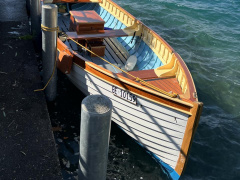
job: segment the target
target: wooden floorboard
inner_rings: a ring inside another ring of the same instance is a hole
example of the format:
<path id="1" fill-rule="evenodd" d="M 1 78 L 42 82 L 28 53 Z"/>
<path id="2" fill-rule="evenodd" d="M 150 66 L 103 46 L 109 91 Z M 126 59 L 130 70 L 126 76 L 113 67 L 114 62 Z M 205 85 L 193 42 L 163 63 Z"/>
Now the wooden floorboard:
<path id="1" fill-rule="evenodd" d="M 148 70 L 134 71 L 127 72 L 134 76 L 139 78 L 167 92 L 169 92 L 171 91 L 178 94 L 182 94 L 182 91 L 180 86 L 176 78 L 158 78 L 154 71 L 154 69 L 152 69 Z M 122 73 L 118 73 L 118 75 L 120 75 L 135 81 L 135 78 L 132 77 L 126 74 Z"/>
<path id="2" fill-rule="evenodd" d="M 169 78 L 163 79 L 159 78 L 157 79 L 151 80 L 147 80 L 148 83 L 153 84 L 153 85 L 158 87 L 159 88 L 164 90 L 168 92 L 172 91 L 173 92 L 178 94 L 182 94 L 182 91 L 180 86 L 177 82 L 176 84 L 176 78 Z"/>
<path id="3" fill-rule="evenodd" d="M 177 78 L 173 79 L 169 80 L 171 79 L 165 79 L 166 85 L 167 83 L 170 87 L 171 88 L 176 88 L 176 91 L 182 92 L 181 87 L 179 85 L 178 81 L 175 79 Z"/>
<path id="4" fill-rule="evenodd" d="M 110 54 L 112 54 L 110 55 L 114 58 L 115 62 L 115 63 L 123 65 L 123 61 L 124 62 L 121 58 L 121 56 L 120 58 L 116 51 L 114 51 L 114 49 L 110 46 L 112 45 L 107 42 L 109 41 L 104 41 L 104 43 L 106 46 L 106 51 Z"/>
<path id="5" fill-rule="evenodd" d="M 127 51 L 122 45 L 116 38 L 107 38 L 104 40 L 108 42 L 108 43 L 111 47 L 116 53 L 124 64 L 126 61 L 129 56 L 128 52 Z"/>
<path id="6" fill-rule="evenodd" d="M 122 62 L 123 63 L 125 63 L 127 59 L 129 56 L 124 52 L 123 51 L 125 50 L 127 52 L 124 48 L 116 39 L 117 38 L 106 38 L 105 40 L 109 45 L 111 48 L 116 54 Z"/>

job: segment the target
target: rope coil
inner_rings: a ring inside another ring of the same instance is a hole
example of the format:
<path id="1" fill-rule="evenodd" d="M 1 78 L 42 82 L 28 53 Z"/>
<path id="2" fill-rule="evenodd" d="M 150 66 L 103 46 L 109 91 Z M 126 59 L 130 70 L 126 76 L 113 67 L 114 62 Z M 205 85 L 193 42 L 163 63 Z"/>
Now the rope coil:
<path id="1" fill-rule="evenodd" d="M 41 23 L 41 28 L 43 31 L 54 32 L 56 31 L 59 32 L 59 27 L 58 26 L 56 27 L 52 27 L 54 28 L 47 27 L 42 24 Z"/>

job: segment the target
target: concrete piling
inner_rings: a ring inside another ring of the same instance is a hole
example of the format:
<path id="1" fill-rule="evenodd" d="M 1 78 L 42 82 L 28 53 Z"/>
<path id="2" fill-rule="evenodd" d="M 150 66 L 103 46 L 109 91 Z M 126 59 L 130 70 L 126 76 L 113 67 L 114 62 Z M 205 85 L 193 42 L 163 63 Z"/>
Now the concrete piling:
<path id="1" fill-rule="evenodd" d="M 45 84 L 49 83 L 45 90 L 46 98 L 48 101 L 52 101 L 56 98 L 57 90 L 57 80 L 56 59 L 56 49 L 57 45 L 56 41 L 57 35 L 57 31 L 47 31 L 43 30 L 42 33 L 42 49 L 43 69 L 43 83 Z M 49 28 L 57 28 L 58 9 L 57 5 L 53 4 L 47 4 L 42 6 L 42 25 Z"/>
<path id="2" fill-rule="evenodd" d="M 112 103 L 107 96 L 100 95 L 92 95 L 87 97 L 82 101 L 81 112 L 81 117 L 80 140 L 80 145 L 79 168 L 79 180 L 105 180 L 106 178 L 107 165 L 108 155 L 109 142 L 111 122 L 112 107 Z"/>
<path id="3" fill-rule="evenodd" d="M 36 47 L 36 50 L 39 51 L 41 50 L 41 6 L 40 1 L 42 0 L 29 0 L 30 2 L 30 9 L 31 25 L 31 33 L 33 36 L 34 43 Z"/>

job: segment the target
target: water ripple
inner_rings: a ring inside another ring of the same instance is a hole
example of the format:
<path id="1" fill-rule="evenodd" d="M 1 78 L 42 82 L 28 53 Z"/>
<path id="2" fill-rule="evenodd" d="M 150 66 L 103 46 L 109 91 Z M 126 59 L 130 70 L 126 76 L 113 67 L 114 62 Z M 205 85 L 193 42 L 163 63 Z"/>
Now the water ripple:
<path id="1" fill-rule="evenodd" d="M 239 109 L 240 105 L 240 48 L 239 44 L 240 40 L 240 0 L 216 0 L 212 1 L 204 0 L 184 0 L 180 1 L 174 0 L 115 0 L 120 4 L 136 17 L 137 17 L 163 37 L 183 58 L 187 64 L 191 72 L 195 82 L 200 100 L 204 102 L 204 108 L 199 127 L 194 140 L 189 162 L 185 173 L 182 179 L 240 179 L 240 158 L 240 150 L 240 134 L 240 113 Z"/>

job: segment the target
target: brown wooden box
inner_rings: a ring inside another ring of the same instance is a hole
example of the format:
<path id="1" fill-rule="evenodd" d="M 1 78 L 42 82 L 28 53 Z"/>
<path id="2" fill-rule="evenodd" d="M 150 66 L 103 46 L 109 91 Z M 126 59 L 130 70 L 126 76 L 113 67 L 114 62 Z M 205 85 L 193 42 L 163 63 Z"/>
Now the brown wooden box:
<path id="1" fill-rule="evenodd" d="M 79 34 L 86 34 L 90 31 L 100 30 L 104 30 L 104 20 L 93 10 L 89 11 L 70 11 L 71 16 L 70 19 L 70 24 L 69 31 L 76 31 L 78 35 Z"/>
<path id="2" fill-rule="evenodd" d="M 102 41 L 98 41 L 100 42 L 91 43 L 87 44 L 89 45 L 89 49 L 98 55 L 103 57 L 105 54 L 105 46 Z M 95 55 L 91 53 L 91 57 L 97 57 Z"/>

